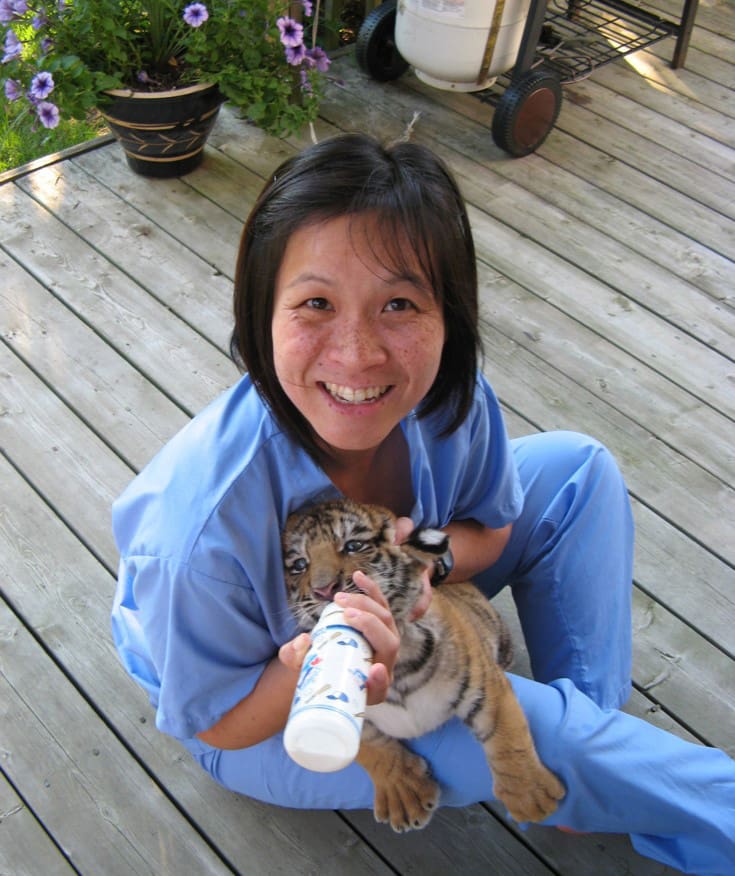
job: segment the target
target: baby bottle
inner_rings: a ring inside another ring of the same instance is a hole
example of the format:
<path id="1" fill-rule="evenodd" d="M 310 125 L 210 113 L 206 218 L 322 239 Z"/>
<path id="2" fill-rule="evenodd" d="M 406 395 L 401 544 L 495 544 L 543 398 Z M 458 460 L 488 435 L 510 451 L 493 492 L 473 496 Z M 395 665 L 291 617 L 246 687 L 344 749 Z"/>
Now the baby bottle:
<path id="1" fill-rule="evenodd" d="M 284 735 L 284 746 L 291 758 L 302 767 L 319 772 L 332 772 L 348 766 L 358 753 L 366 702 L 366 680 L 373 656 L 372 648 L 360 632 L 345 624 L 343 609 L 334 603 L 328 603 L 311 633 L 312 644 L 304 659 Z"/>

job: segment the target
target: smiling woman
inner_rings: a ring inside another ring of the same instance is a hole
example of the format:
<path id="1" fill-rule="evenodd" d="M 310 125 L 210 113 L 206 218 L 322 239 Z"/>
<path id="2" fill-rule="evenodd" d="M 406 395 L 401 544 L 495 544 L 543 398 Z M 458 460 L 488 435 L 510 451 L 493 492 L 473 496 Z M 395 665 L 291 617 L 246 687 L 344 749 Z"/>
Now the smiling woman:
<path id="1" fill-rule="evenodd" d="M 272 325 L 275 373 L 288 399 L 309 422 L 331 476 L 339 469 L 373 471 L 374 455 L 399 422 L 424 399 L 435 381 L 444 343 L 444 323 L 441 305 L 417 263 L 408 275 L 390 272 L 391 254 L 385 251 L 378 219 L 360 214 L 304 226 L 290 237 L 277 277 Z"/>
<path id="2" fill-rule="evenodd" d="M 395 144 L 391 162 L 377 160 L 371 140 L 358 135 L 347 135 L 284 163 L 264 189 L 244 229 L 235 280 L 235 325 L 231 345 L 232 356 L 247 370 L 287 430 L 318 459 L 324 459 L 324 448 L 277 376 L 272 335 L 259 327 L 272 324 L 280 332 L 281 315 L 274 310 L 276 288 L 282 304 L 288 300 L 290 319 L 303 327 L 304 311 L 311 311 L 310 325 L 341 326 L 335 336 L 344 355 L 357 354 L 355 363 L 341 365 L 343 373 L 321 373 L 319 380 L 344 385 L 352 390 L 391 385 L 391 381 L 371 379 L 368 358 L 382 355 L 371 339 L 377 325 L 395 339 L 403 327 L 420 327 L 421 344 L 440 354 L 434 375 L 419 407 L 423 416 L 441 408 L 453 411 L 445 425 L 448 432 L 466 415 L 473 392 L 480 337 L 477 323 L 476 268 L 473 240 L 461 196 L 452 177 L 433 157 L 409 144 Z M 352 282 L 376 296 L 360 315 L 344 309 L 360 298 Z M 352 272 L 349 281 L 342 278 L 346 271 Z M 451 322 L 443 318 L 451 311 Z"/>

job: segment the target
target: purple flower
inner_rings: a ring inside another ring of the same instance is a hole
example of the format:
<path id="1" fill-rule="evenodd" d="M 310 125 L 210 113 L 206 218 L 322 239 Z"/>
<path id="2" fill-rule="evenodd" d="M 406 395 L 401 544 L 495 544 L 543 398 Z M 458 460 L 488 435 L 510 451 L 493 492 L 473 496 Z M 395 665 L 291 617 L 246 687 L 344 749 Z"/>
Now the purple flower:
<path id="1" fill-rule="evenodd" d="M 35 100 L 43 100 L 50 95 L 54 88 L 55 84 L 52 75 L 46 72 L 40 72 L 31 79 L 30 94 Z"/>
<path id="2" fill-rule="evenodd" d="M 8 29 L 4 44 L 4 54 L 0 62 L 3 63 L 13 60 L 21 55 L 22 49 L 22 44 L 12 29 Z"/>
<path id="3" fill-rule="evenodd" d="M 43 28 L 48 22 L 44 12 L 40 12 L 34 16 L 31 23 L 34 30 L 37 31 Z"/>
<path id="4" fill-rule="evenodd" d="M 13 10 L 17 16 L 21 16 L 25 14 L 28 10 L 28 6 L 26 0 L 12 0 L 12 6 Z"/>
<path id="5" fill-rule="evenodd" d="M 294 66 L 300 65 L 307 55 L 306 47 L 301 43 L 295 46 L 286 46 L 285 51 L 286 58 L 288 63 Z"/>
<path id="6" fill-rule="evenodd" d="M 313 11 L 312 0 L 302 0 L 302 5 L 304 12 L 307 17 L 311 16 Z"/>
<path id="7" fill-rule="evenodd" d="M 12 0 L 0 0 L 0 23 L 6 24 L 12 20 L 14 16 L 14 12 Z"/>
<path id="8" fill-rule="evenodd" d="M 38 118 L 43 126 L 48 129 L 56 128 L 59 123 L 60 114 L 58 108 L 55 104 L 48 102 L 40 102 L 36 108 Z"/>
<path id="9" fill-rule="evenodd" d="M 201 26 L 208 19 L 209 15 L 207 8 L 203 3 L 196 2 L 187 6 L 184 10 L 183 17 L 184 21 L 192 27 L 197 28 Z"/>
<path id="10" fill-rule="evenodd" d="M 14 101 L 20 98 L 22 94 L 22 90 L 21 83 L 12 79 L 6 79 L 4 85 L 4 91 L 6 99 L 10 101 Z"/>
<path id="11" fill-rule="evenodd" d="M 141 84 L 146 84 L 150 82 L 150 78 L 148 73 L 144 70 L 140 70 L 137 74 L 137 79 Z"/>
<path id="12" fill-rule="evenodd" d="M 326 73 L 330 67 L 331 61 L 324 50 L 319 47 L 315 47 L 307 52 L 309 59 L 319 72 Z"/>
<path id="13" fill-rule="evenodd" d="M 290 17 L 280 17 L 276 22 L 280 32 L 280 40 L 283 45 L 287 47 L 296 47 L 303 43 L 303 26 Z"/>
<path id="14" fill-rule="evenodd" d="M 300 72 L 301 86 L 302 90 L 307 93 L 312 93 L 313 89 L 306 70 L 302 68 Z"/>
<path id="15" fill-rule="evenodd" d="M 43 55 L 47 54 L 53 49 L 54 43 L 53 39 L 49 37 L 44 37 L 40 43 L 40 48 Z"/>

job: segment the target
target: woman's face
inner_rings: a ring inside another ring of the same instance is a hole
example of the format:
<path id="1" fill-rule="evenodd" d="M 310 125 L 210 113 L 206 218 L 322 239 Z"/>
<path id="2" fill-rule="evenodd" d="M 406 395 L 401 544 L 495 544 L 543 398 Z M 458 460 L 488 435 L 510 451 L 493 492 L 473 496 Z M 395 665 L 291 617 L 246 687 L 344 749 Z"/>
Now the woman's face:
<path id="1" fill-rule="evenodd" d="M 368 215 L 338 218 L 304 226 L 290 237 L 276 280 L 272 329 L 275 371 L 284 392 L 309 423 L 328 451 L 371 451 L 379 446 L 402 418 L 422 400 L 435 381 L 445 337 L 443 312 L 417 262 L 410 274 L 394 273 L 374 219 Z"/>

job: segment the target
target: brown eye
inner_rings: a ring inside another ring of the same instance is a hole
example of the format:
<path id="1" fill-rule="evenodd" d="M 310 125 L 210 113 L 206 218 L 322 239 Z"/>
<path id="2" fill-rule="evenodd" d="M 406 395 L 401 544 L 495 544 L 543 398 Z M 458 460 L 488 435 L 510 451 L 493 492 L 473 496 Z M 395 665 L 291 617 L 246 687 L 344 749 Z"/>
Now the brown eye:
<path id="1" fill-rule="evenodd" d="M 326 310 L 329 308 L 329 304 L 326 298 L 320 297 L 309 298 L 306 303 L 307 307 L 311 309 L 318 310 Z"/>
<path id="2" fill-rule="evenodd" d="M 390 312 L 402 312 L 410 309 L 414 307 L 411 301 L 405 298 L 393 298 L 386 306 L 386 310 Z"/>

